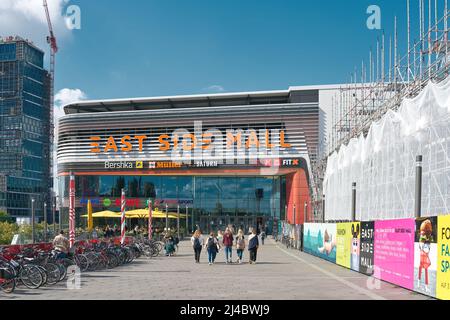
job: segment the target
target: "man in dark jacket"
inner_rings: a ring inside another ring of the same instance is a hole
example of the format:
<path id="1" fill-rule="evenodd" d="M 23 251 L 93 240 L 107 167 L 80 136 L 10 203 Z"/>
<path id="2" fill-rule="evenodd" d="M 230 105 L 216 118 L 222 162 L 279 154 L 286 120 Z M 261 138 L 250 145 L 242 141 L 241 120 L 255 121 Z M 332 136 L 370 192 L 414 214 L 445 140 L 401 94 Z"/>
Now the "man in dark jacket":
<path id="1" fill-rule="evenodd" d="M 234 239 L 232 234 L 230 230 L 230 228 L 226 228 L 226 230 L 223 236 L 223 243 L 225 250 L 225 260 L 227 264 L 230 263 L 232 263 L 232 248 Z"/>
<path id="2" fill-rule="evenodd" d="M 258 237 L 256 233 L 256 229 L 254 228 L 253 228 L 248 240 L 248 247 L 250 260 L 249 261 L 250 264 L 256 264 L 257 251 L 259 246 L 259 242 Z"/>

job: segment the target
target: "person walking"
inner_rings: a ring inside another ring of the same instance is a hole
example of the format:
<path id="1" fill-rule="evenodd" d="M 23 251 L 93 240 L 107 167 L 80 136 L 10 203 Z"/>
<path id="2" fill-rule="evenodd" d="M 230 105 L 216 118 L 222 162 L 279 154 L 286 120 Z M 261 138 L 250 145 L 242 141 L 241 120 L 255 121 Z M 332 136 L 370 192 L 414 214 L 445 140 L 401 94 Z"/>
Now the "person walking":
<path id="1" fill-rule="evenodd" d="M 230 263 L 232 263 L 232 248 L 234 239 L 232 234 L 230 228 L 227 227 L 223 236 L 223 243 L 225 250 L 225 260 L 227 264 Z"/>
<path id="2" fill-rule="evenodd" d="M 236 238 L 236 245 L 238 260 L 237 258 L 237 263 L 241 264 L 243 259 L 243 252 L 245 248 L 245 238 L 244 233 L 242 229 L 239 229 L 238 234 Z"/>
<path id="3" fill-rule="evenodd" d="M 207 250 L 208 255 L 208 259 L 209 265 L 211 265 L 215 263 L 215 259 L 218 251 L 219 249 L 219 241 L 215 235 L 214 232 L 211 232 L 206 242 L 205 246 Z"/>
<path id="4" fill-rule="evenodd" d="M 202 235 L 199 229 L 197 229 L 191 238 L 191 242 L 194 250 L 195 258 L 196 263 L 200 263 L 200 257 L 203 245 L 204 245 L 204 240 Z"/>
<path id="5" fill-rule="evenodd" d="M 264 240 L 266 236 L 266 234 L 264 230 L 261 232 L 261 242 L 263 246 L 264 244 Z"/>
<path id="6" fill-rule="evenodd" d="M 218 234 L 217 236 L 219 243 L 219 249 L 223 247 L 223 232 L 220 230 L 218 230 Z"/>
<path id="7" fill-rule="evenodd" d="M 248 240 L 248 249 L 250 258 L 249 261 L 250 264 L 256 264 L 257 252 L 259 245 L 258 237 L 256 233 L 256 229 L 254 228 L 253 228 Z"/>
<path id="8" fill-rule="evenodd" d="M 175 251 L 175 244 L 174 237 L 169 233 L 167 233 L 167 234 L 164 239 L 165 239 L 165 244 L 166 256 L 173 256 L 173 255 Z"/>

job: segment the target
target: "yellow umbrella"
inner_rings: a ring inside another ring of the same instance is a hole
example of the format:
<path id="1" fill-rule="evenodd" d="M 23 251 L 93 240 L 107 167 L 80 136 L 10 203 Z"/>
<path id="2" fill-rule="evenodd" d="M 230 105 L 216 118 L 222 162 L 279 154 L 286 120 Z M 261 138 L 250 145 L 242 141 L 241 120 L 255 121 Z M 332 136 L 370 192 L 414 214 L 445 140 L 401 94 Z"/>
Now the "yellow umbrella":
<path id="1" fill-rule="evenodd" d="M 92 214 L 92 217 L 95 218 L 119 218 L 121 217 L 120 213 L 115 212 L 107 210 L 105 211 L 97 212 Z M 80 217 L 88 217 L 88 215 L 83 215 Z"/>
<path id="2" fill-rule="evenodd" d="M 87 220 L 88 226 L 88 231 L 92 231 L 93 227 L 93 222 L 92 209 L 92 205 L 90 200 L 88 200 L 87 208 L 88 218 L 88 222 Z"/>
<path id="3" fill-rule="evenodd" d="M 139 209 L 128 211 L 126 211 L 126 217 L 129 218 L 148 218 L 149 216 L 149 212 L 148 208 L 146 209 Z M 152 214 L 152 218 L 165 218 L 166 216 L 165 212 L 161 211 L 157 209 L 153 209 Z M 178 214 L 170 212 L 169 214 L 168 212 L 168 218 L 171 219 L 176 219 Z M 180 218 L 184 217 L 185 215 L 180 214 Z"/>

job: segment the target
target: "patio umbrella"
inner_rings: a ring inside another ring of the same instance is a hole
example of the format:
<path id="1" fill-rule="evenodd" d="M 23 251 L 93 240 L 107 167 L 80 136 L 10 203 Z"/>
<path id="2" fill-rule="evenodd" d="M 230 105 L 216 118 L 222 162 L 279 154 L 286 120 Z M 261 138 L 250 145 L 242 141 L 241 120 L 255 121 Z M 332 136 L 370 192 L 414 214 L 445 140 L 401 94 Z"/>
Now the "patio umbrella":
<path id="1" fill-rule="evenodd" d="M 92 217 L 95 218 L 121 218 L 121 217 L 120 213 L 115 212 L 107 210 L 105 211 L 97 212 L 92 214 Z M 88 215 L 83 215 L 80 217 L 88 217 Z"/>
<path id="2" fill-rule="evenodd" d="M 129 211 L 126 212 L 126 217 L 134 219 L 135 218 L 148 218 L 149 216 L 149 212 L 148 208 L 144 209 L 137 209 Z M 161 211 L 157 209 L 153 209 L 152 214 L 152 218 L 165 218 L 166 216 L 165 212 Z M 168 213 L 168 218 L 171 219 L 176 219 L 177 217 L 177 213 Z M 185 215 L 181 214 L 180 213 L 180 218 L 185 217 Z"/>

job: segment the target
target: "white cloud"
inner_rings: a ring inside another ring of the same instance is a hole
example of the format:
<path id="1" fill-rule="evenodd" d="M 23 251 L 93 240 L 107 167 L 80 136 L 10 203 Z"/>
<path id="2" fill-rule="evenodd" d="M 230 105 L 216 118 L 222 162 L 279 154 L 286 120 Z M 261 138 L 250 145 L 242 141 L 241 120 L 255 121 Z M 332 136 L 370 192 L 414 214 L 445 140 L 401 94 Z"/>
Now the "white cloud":
<path id="1" fill-rule="evenodd" d="M 42 49 L 47 50 L 48 45 L 46 39 L 48 32 L 48 26 L 42 0 L 0 0 L 0 36 L 4 37 L 17 35 L 30 40 Z M 63 14 L 67 1 L 63 0 L 47 0 L 49 9 L 49 12 L 56 38 L 60 40 L 70 35 L 71 31 L 66 27 L 65 18 Z"/>
<path id="2" fill-rule="evenodd" d="M 54 133 L 54 140 L 53 161 L 53 182 L 54 188 L 57 193 L 59 192 L 57 188 L 57 148 L 58 126 L 58 119 L 64 115 L 63 106 L 75 102 L 87 99 L 87 95 L 82 90 L 78 89 L 73 89 L 65 88 L 58 91 L 55 95 L 54 102 L 55 106 L 54 111 L 54 126 L 55 124 Z"/>
<path id="3" fill-rule="evenodd" d="M 211 86 L 204 88 L 203 91 L 217 93 L 226 91 L 225 90 L 225 88 L 223 86 L 219 85 L 211 85 Z"/>
<path id="4" fill-rule="evenodd" d="M 64 88 L 59 91 L 59 92 L 55 94 L 55 104 L 57 107 L 61 107 L 70 103 L 71 103 L 87 99 L 87 96 L 82 90 L 78 89 L 74 89 Z"/>

